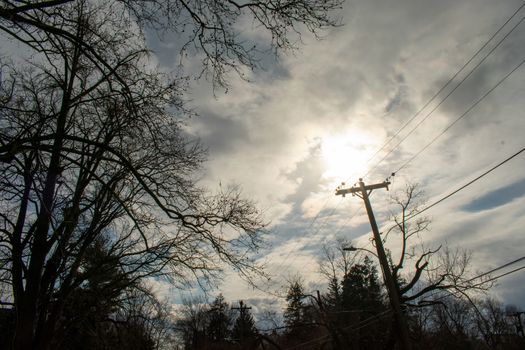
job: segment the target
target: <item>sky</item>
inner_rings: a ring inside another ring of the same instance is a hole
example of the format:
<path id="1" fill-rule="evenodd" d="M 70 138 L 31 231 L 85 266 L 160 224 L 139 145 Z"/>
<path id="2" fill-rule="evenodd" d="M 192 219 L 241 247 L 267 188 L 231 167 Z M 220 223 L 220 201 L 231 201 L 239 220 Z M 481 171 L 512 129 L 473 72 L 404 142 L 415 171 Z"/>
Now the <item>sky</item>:
<path id="1" fill-rule="evenodd" d="M 335 245 L 341 240 L 352 241 L 355 246 L 370 248 L 370 226 L 360 198 L 335 196 L 334 190 L 344 181 L 348 188 L 362 177 L 366 183 L 380 183 L 394 172 L 389 190 L 375 190 L 371 200 L 380 229 L 388 228 L 390 215 L 397 212 L 389 197 L 403 190 L 408 183 L 419 184 L 429 205 L 465 184 L 525 147 L 525 67 L 519 66 L 525 58 L 525 9 L 521 10 L 487 45 L 483 46 L 521 5 L 521 1 L 470 0 L 466 1 L 397 0 L 393 1 L 349 0 L 337 15 L 344 25 L 324 32 L 321 41 L 305 35 L 299 51 L 275 59 L 264 57 L 264 69 L 251 72 L 248 83 L 232 75 L 228 91 L 213 91 L 208 81 L 193 81 L 188 95 L 198 115 L 187 122 L 187 131 L 209 148 L 209 160 L 205 166 L 202 183 L 212 188 L 220 184 L 240 184 L 245 195 L 257 202 L 270 224 L 266 239 L 270 246 L 257 256 L 273 279 L 255 290 L 233 273 L 228 273 L 218 288 L 229 301 L 244 299 L 258 311 L 283 304 L 272 293 L 282 293 L 289 278 L 300 275 L 311 292 L 325 283 L 317 269 L 323 245 Z M 525 244 L 525 152 L 424 213 L 431 221 L 430 229 L 412 243 L 429 247 L 443 245 L 472 252 L 472 273 L 486 271 L 523 256 Z M 525 269 L 500 279 L 490 294 L 525 309 Z M 174 69 L 178 63 L 169 35 L 161 39 L 152 37 L 148 41 L 159 63 L 166 69 Z M 399 236 L 391 235 L 385 245 L 395 254 L 399 249 Z M 480 52 L 435 99 L 430 99 L 483 47 Z M 523 266 L 522 262 L 497 272 L 501 273 Z"/>

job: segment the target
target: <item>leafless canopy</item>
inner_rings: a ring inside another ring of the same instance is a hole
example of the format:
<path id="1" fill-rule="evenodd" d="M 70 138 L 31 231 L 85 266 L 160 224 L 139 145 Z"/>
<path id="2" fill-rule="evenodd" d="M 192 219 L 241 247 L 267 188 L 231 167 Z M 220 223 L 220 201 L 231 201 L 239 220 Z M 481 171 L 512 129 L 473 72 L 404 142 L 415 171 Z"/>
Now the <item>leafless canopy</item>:
<path id="1" fill-rule="evenodd" d="M 253 68 L 257 66 L 257 56 L 263 45 L 276 53 L 296 48 L 296 41 L 300 41 L 302 31 L 307 30 L 317 35 L 320 30 L 327 27 L 338 25 L 339 20 L 333 18 L 333 11 L 341 8 L 343 0 L 264 0 L 260 1 L 228 0 L 221 1 L 209 0 L 111 0 L 104 2 L 110 6 L 112 16 L 124 11 L 144 29 L 148 28 L 161 32 L 174 32 L 180 40 L 181 53 L 197 54 L 203 65 L 202 73 L 210 76 L 214 83 L 220 86 L 226 85 L 225 74 L 231 70 L 241 73 L 243 67 Z M 19 1 L 2 0 L 0 8 L 0 29 L 27 43 L 34 43 L 34 33 L 44 31 L 80 44 L 100 64 L 108 64 L 90 46 L 72 32 L 62 26 L 63 22 L 68 20 L 63 14 L 66 7 L 76 3 L 86 2 L 90 0 L 65 0 Z M 238 29 L 239 22 L 251 22 L 254 29 L 265 32 L 269 39 L 269 43 L 257 43 L 241 34 Z"/>
<path id="2" fill-rule="evenodd" d="M 181 116 L 187 114 L 182 98 L 186 85 L 185 78 L 159 73 L 150 63 L 143 33 L 147 30 L 176 33 L 182 53 L 202 61 L 202 70 L 216 85 L 226 86 L 225 73 L 257 65 L 258 47 L 239 31 L 240 22 L 251 20 L 254 27 L 265 29 L 274 53 L 295 47 L 288 34 L 301 32 L 304 27 L 313 32 L 336 24 L 329 12 L 340 7 L 342 0 L 201 1 L 167 0 L 51 0 L 33 1 L 1 0 L 0 5 L 0 32 L 30 52 L 23 59 L 7 57 L 0 51 L 1 76 L 0 98 L 0 303 L 14 306 L 17 320 L 15 342 L 17 348 L 47 348 L 61 318 L 64 302 L 75 288 L 81 288 L 87 279 L 86 254 L 95 242 L 102 242 L 107 257 L 100 267 L 117 264 L 129 283 L 148 276 L 164 277 L 176 283 L 200 282 L 217 275 L 224 261 L 246 276 L 261 271 L 248 256 L 259 247 L 264 224 L 254 204 L 242 198 L 237 188 L 225 188 L 214 194 L 198 186 L 196 181 L 206 154 L 199 144 L 187 138 L 182 128 Z"/>
<path id="3" fill-rule="evenodd" d="M 399 210 L 393 217 L 394 224 L 388 230 L 384 239 L 398 240 L 401 248 L 397 259 L 390 255 L 393 274 L 398 283 L 399 290 L 402 301 L 409 304 L 418 301 L 422 306 L 435 300 L 436 294 L 442 291 L 468 297 L 467 292 L 487 290 L 492 284 L 483 282 L 488 279 L 486 275 L 483 279 L 473 279 L 475 272 L 472 268 L 471 253 L 463 249 L 452 249 L 447 246 L 438 245 L 434 248 L 429 248 L 424 245 L 421 235 L 429 229 L 430 219 L 426 217 L 419 217 L 419 211 L 424 204 L 423 193 L 416 184 L 408 184 L 403 192 L 393 196 L 393 201 Z M 408 273 L 402 274 L 403 270 L 410 261 L 414 265 L 407 268 Z"/>

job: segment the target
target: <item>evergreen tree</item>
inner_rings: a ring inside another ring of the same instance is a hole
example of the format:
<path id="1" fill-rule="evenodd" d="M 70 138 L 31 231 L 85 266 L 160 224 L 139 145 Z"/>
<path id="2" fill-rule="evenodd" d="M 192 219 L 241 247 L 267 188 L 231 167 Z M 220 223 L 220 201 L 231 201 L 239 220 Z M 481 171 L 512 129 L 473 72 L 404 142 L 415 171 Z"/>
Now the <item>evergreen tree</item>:
<path id="1" fill-rule="evenodd" d="M 323 299 L 328 308 L 332 310 L 339 310 L 342 306 L 342 285 L 337 277 L 330 278 L 328 285 L 328 290 L 327 294 L 323 298 Z"/>
<path id="2" fill-rule="evenodd" d="M 286 299 L 287 307 L 284 313 L 284 322 L 287 327 L 287 331 L 286 332 L 287 338 L 293 342 L 309 339 L 314 327 L 312 326 L 318 314 L 312 304 L 306 302 L 303 284 L 300 279 L 291 282 Z"/>
<path id="3" fill-rule="evenodd" d="M 223 341 L 228 338 L 232 322 L 232 316 L 228 305 L 225 300 L 223 295 L 219 294 L 210 306 L 210 316 L 208 328 L 208 336 L 212 342 L 218 342 Z"/>
<path id="4" fill-rule="evenodd" d="M 346 276 L 344 276 L 342 292 L 342 299 L 343 307 L 347 310 L 365 310 L 371 312 L 376 312 L 383 307 L 380 283 L 378 279 L 377 270 L 375 266 L 369 258 L 365 256 L 364 263 L 353 265 Z"/>
<path id="5" fill-rule="evenodd" d="M 240 306 L 239 309 L 240 313 L 238 318 L 236 320 L 232 332 L 232 336 L 242 345 L 246 348 L 250 345 L 254 345 L 256 341 L 258 334 L 253 317 L 250 312 L 248 308 L 244 306 L 244 302 L 242 300 L 239 302 Z"/>
<path id="6" fill-rule="evenodd" d="M 304 297 L 304 293 L 302 284 L 299 280 L 295 280 L 297 281 L 292 282 L 287 293 L 286 300 L 288 304 L 284 314 L 284 318 L 285 324 L 288 328 L 288 333 L 294 333 L 304 322 L 304 312 L 305 306 L 303 301 Z"/>
<path id="7" fill-rule="evenodd" d="M 379 314 L 386 309 L 382 299 L 381 287 L 378 277 L 376 267 L 367 256 L 362 263 L 353 265 L 344 277 L 342 285 L 342 301 L 343 311 L 345 311 L 339 319 L 345 329 L 353 325 L 359 325 L 364 321 Z M 359 327 L 358 330 L 352 331 L 348 335 L 347 342 L 350 342 L 349 346 L 365 349 L 381 349 L 384 345 L 384 334 L 386 331 L 384 325 L 389 322 L 375 322 L 369 326 L 363 327 Z"/>

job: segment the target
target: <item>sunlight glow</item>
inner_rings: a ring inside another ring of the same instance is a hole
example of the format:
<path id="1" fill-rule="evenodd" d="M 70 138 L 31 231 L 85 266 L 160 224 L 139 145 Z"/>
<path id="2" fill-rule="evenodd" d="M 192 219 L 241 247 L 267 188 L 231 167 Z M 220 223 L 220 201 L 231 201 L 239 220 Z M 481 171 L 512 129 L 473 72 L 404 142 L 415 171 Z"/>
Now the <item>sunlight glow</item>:
<path id="1" fill-rule="evenodd" d="M 331 184 L 339 185 L 341 182 L 349 180 L 354 182 L 359 177 L 365 174 L 369 165 L 367 161 L 370 157 L 376 146 L 373 138 L 363 131 L 351 129 L 340 133 L 328 135 L 322 138 L 321 145 L 321 155 L 325 168 L 323 176 Z"/>

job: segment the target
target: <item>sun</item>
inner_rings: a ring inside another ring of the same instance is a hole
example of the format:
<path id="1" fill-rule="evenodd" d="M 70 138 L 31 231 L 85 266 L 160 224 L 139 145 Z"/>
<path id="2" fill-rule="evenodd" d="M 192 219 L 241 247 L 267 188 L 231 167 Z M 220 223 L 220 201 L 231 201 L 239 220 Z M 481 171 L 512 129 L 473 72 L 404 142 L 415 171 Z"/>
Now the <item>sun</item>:
<path id="1" fill-rule="evenodd" d="M 345 181 L 349 180 L 353 181 L 365 174 L 369 165 L 368 161 L 375 147 L 375 143 L 372 137 L 366 133 L 359 130 L 350 129 L 340 133 L 325 135 L 322 139 L 320 147 L 322 161 L 324 166 L 323 178 L 329 181 L 329 183 L 337 185 Z"/>

